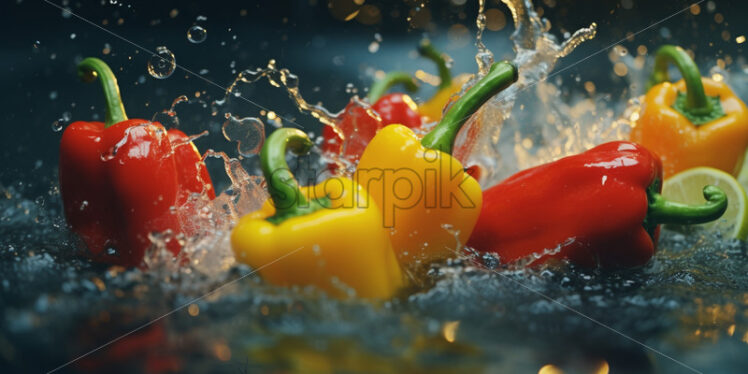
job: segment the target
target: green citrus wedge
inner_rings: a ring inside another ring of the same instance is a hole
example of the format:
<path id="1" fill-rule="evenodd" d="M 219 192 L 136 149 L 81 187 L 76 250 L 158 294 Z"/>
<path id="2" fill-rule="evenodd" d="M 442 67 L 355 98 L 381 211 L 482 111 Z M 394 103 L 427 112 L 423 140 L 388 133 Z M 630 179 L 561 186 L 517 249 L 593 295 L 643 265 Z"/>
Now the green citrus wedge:
<path id="1" fill-rule="evenodd" d="M 728 197 L 728 208 L 721 218 L 712 222 L 696 225 L 708 230 L 718 230 L 726 237 L 737 238 L 741 240 L 748 238 L 748 197 L 740 182 L 731 175 L 720 170 L 708 167 L 698 167 L 683 171 L 667 179 L 663 185 L 662 195 L 669 200 L 689 204 L 698 205 L 704 203 L 703 188 L 708 185 L 713 185 L 722 189 Z"/>
<path id="2" fill-rule="evenodd" d="M 744 161 L 742 165 L 742 167 L 738 175 L 738 180 L 743 187 L 744 188 L 748 188 L 748 151 L 747 149 L 745 157 L 744 155 Z"/>

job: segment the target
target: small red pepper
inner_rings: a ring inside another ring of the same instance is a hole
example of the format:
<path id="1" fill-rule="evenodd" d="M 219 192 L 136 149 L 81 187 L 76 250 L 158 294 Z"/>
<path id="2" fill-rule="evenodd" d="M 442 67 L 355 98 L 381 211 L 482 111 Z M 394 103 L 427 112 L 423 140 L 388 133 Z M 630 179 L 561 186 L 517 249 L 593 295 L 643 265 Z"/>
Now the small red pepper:
<path id="1" fill-rule="evenodd" d="M 145 251 L 151 243 L 148 236 L 152 232 L 190 233 L 186 225 L 173 207 L 179 207 L 186 203 L 191 194 L 205 192 L 212 200 L 215 195 L 209 174 L 198 150 L 183 132 L 175 129 L 167 131 L 161 124 L 141 119 L 128 119 L 121 101 L 116 79 L 110 68 L 98 58 L 86 58 L 78 66 L 79 77 L 89 83 L 99 77 L 105 94 L 107 111 L 105 122 L 73 122 L 64 132 L 61 140 L 59 170 L 60 186 L 66 219 L 72 230 L 82 238 L 95 260 L 107 263 L 129 266 L 141 265 Z M 171 240 L 167 248 L 175 254 L 181 250 L 177 240 Z"/>
<path id="2" fill-rule="evenodd" d="M 564 258 L 582 266 L 591 267 L 596 265 L 615 268 L 643 265 L 653 256 L 661 223 L 689 224 L 702 223 L 718 219 L 727 208 L 727 198 L 723 191 L 714 186 L 705 186 L 704 191 L 705 205 L 693 206 L 667 201 L 661 195 L 662 165 L 659 157 L 643 147 L 631 142 L 618 141 L 600 145 L 585 152 L 519 172 L 501 183 L 484 191 L 483 204 L 478 222 L 467 245 L 481 252 L 496 252 L 502 262 L 511 262 L 534 254 L 540 257 L 535 263 L 541 263 L 550 258 Z"/>
<path id="3" fill-rule="evenodd" d="M 422 120 L 415 102 L 408 95 L 401 93 L 384 94 L 390 87 L 396 84 L 403 84 L 408 91 L 415 92 L 418 87 L 413 78 L 406 73 L 400 72 L 393 72 L 375 83 L 370 90 L 368 97 L 368 102 L 373 103 L 370 108 L 374 113 L 367 113 L 367 109 L 359 103 L 352 101 L 347 105 L 337 126 L 341 133 L 336 132 L 331 126 L 325 126 L 323 130 L 324 142 L 322 146 L 323 151 L 340 155 L 352 164 L 358 160 L 369 142 L 380 129 L 389 124 L 401 124 L 410 128 L 417 128 L 421 126 Z M 329 166 L 331 171 L 337 170 L 337 165 L 332 164 Z"/>

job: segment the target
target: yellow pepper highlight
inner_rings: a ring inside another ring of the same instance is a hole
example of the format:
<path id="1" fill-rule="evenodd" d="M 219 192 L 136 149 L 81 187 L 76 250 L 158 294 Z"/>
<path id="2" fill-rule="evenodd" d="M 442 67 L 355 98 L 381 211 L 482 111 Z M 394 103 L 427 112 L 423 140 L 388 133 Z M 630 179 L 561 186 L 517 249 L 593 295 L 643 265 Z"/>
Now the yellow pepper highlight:
<path id="1" fill-rule="evenodd" d="M 424 147 L 415 133 L 404 125 L 388 125 L 378 132 L 366 148 L 360 160 L 354 179 L 369 190 L 369 194 L 382 211 L 384 219 L 380 224 L 392 228 L 391 241 L 400 263 L 411 265 L 433 261 L 455 255 L 460 243 L 466 243 L 477 221 L 482 203 L 482 191 L 477 181 L 464 172 L 462 164 L 447 153 Z"/>
<path id="2" fill-rule="evenodd" d="M 654 77 L 655 82 L 667 80 L 667 62 L 676 63 L 685 79 L 674 84 L 667 82 L 660 83 L 652 87 L 645 96 L 639 117 L 631 131 L 630 139 L 652 150 L 662 158 L 665 178 L 684 170 L 699 166 L 707 166 L 717 168 L 734 175 L 738 174 L 741 168 L 748 143 L 748 108 L 725 83 L 706 78 L 701 78 L 697 67 L 686 53 L 678 47 L 664 46 L 658 51 Z"/>
<path id="3" fill-rule="evenodd" d="M 263 167 L 273 196 L 273 188 L 295 186 L 305 201 L 299 203 L 300 211 L 278 215 L 282 201 L 277 201 L 295 192 L 281 191 L 287 195 L 267 201 L 261 209 L 241 218 L 231 235 L 231 242 L 237 261 L 245 263 L 258 270 L 263 279 L 274 284 L 284 286 L 296 285 L 300 286 L 313 285 L 338 298 L 352 297 L 350 290 L 360 297 L 380 299 L 391 298 L 404 284 L 404 278 L 394 253 L 387 233 L 382 226 L 382 216 L 376 206 L 366 206 L 369 197 L 366 191 L 350 179 L 342 177 L 331 179 L 312 187 L 298 187 L 290 174 L 279 176 L 276 168 Z M 311 147 L 312 143 L 304 133 L 298 130 L 283 128 L 275 131 L 268 139 L 263 148 L 281 145 L 284 150 L 290 139 L 303 143 L 303 147 Z M 275 160 L 286 168 L 285 160 Z"/>
<path id="4" fill-rule="evenodd" d="M 392 228 L 391 235 L 392 245 L 401 264 L 411 267 L 452 256 L 469 237 L 476 223 L 482 204 L 482 193 L 478 182 L 464 171 L 462 164 L 450 155 L 458 132 L 467 119 L 490 98 L 517 80 L 517 68 L 506 62 L 493 64 L 490 72 L 466 92 L 450 109 L 435 129 L 421 139 L 410 129 L 402 125 L 389 125 L 380 130 L 364 150 L 353 179 L 370 192 L 371 197 L 381 210 L 384 217 L 384 226 Z"/>

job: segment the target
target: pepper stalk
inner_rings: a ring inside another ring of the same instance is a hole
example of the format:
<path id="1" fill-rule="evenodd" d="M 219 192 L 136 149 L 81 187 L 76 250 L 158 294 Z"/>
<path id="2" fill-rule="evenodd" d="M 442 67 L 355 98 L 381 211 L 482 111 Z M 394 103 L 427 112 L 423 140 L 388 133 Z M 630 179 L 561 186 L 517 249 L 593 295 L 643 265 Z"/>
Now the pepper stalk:
<path id="1" fill-rule="evenodd" d="M 438 87 L 439 90 L 447 88 L 452 84 L 452 77 L 451 72 L 443 56 L 431 43 L 428 39 L 424 39 L 419 46 L 418 51 L 420 55 L 434 62 L 437 66 L 440 79 L 440 83 Z"/>
<path id="2" fill-rule="evenodd" d="M 647 189 L 648 208 L 646 217 L 643 224 L 651 236 L 658 224 L 680 224 L 684 225 L 697 224 L 709 222 L 716 220 L 724 214 L 727 208 L 728 200 L 726 195 L 723 190 L 718 187 L 712 185 L 708 185 L 703 188 L 703 195 L 706 201 L 703 205 L 691 205 L 670 201 L 665 198 L 658 192 L 660 183 L 659 179 Z"/>
<path id="3" fill-rule="evenodd" d="M 286 151 L 289 149 L 299 156 L 308 153 L 314 144 L 305 133 L 298 129 L 282 128 L 273 132 L 266 140 L 260 152 L 260 158 L 261 166 L 276 212 L 273 216 L 266 218 L 270 222 L 277 225 L 290 218 L 309 214 L 324 208 L 329 208 L 331 204 L 330 200 L 326 197 L 309 201 L 300 190 L 299 185 L 294 176 L 291 172 L 285 158 Z"/>
<path id="4" fill-rule="evenodd" d="M 98 76 L 103 89 L 106 103 L 105 128 L 128 119 L 125 112 L 116 78 L 109 66 L 102 60 L 94 57 L 90 57 L 85 59 L 78 64 L 78 75 L 81 80 L 88 83 L 95 81 Z"/>
<path id="5" fill-rule="evenodd" d="M 486 102 L 494 96 L 518 80 L 518 68 L 513 64 L 506 61 L 493 63 L 488 74 L 481 79 L 453 104 L 433 130 L 424 136 L 421 142 L 423 146 L 451 154 L 456 137 L 465 122 Z"/>
<path id="6" fill-rule="evenodd" d="M 679 93 L 672 107 L 686 117 L 695 125 L 700 125 L 725 116 L 719 97 L 710 97 L 706 95 L 702 82 L 699 68 L 684 49 L 678 46 L 664 45 L 656 51 L 654 69 L 649 81 L 649 87 L 669 80 L 668 67 L 670 63 L 674 64 L 681 73 L 686 85 L 686 95 Z"/>
<path id="7" fill-rule="evenodd" d="M 417 91 L 419 87 L 416 81 L 406 72 L 390 72 L 382 79 L 375 82 L 370 89 L 367 97 L 370 103 L 372 104 L 379 100 L 393 85 L 402 84 L 408 92 L 412 93 Z"/>

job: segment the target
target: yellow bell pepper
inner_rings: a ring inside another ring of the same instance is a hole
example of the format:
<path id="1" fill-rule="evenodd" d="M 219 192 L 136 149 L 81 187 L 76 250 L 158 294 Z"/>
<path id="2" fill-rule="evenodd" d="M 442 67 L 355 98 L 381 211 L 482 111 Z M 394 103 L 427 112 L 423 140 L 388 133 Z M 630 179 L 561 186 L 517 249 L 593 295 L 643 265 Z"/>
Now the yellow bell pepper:
<path id="1" fill-rule="evenodd" d="M 725 83 L 701 77 L 697 66 L 682 48 L 668 45 L 660 48 L 656 54 L 655 69 L 650 83 L 655 84 L 645 95 L 639 117 L 631 131 L 630 138 L 658 154 L 662 159 L 665 177 L 673 175 L 680 171 L 699 166 L 709 166 L 737 175 L 740 171 L 748 141 L 748 108 Z M 684 78 L 676 84 L 669 83 L 667 69 L 670 62 L 675 63 Z"/>
<path id="2" fill-rule="evenodd" d="M 443 111 L 453 96 L 461 91 L 462 87 L 472 76 L 471 74 L 461 74 L 454 78 L 452 78 L 450 70 L 444 58 L 433 46 L 427 39 L 424 39 L 418 49 L 420 54 L 436 63 L 440 78 L 440 82 L 437 93 L 427 101 L 418 106 L 418 110 L 421 115 L 426 118 L 425 123 L 439 121 L 442 117 Z"/>
<path id="3" fill-rule="evenodd" d="M 296 129 L 283 128 L 271 133 L 260 152 L 261 164 L 272 199 L 259 210 L 241 218 L 231 235 L 231 242 L 236 260 L 256 268 L 266 281 L 279 285 L 313 285 L 338 298 L 350 297 L 351 290 L 363 298 L 390 298 L 405 283 L 386 231 L 381 227 L 382 217 L 377 207 L 367 207 L 368 193 L 349 178 L 339 177 L 331 179 L 312 187 L 300 188 L 284 161 L 287 146 L 298 154 L 306 153 L 314 145 L 304 132 Z"/>
<path id="4" fill-rule="evenodd" d="M 413 267 L 453 255 L 460 243 L 465 243 L 469 237 L 477 220 L 482 203 L 482 193 L 478 182 L 465 172 L 461 163 L 451 156 L 454 140 L 463 124 L 482 104 L 517 80 L 517 68 L 508 62 L 493 64 L 490 72 L 466 92 L 450 109 L 438 125 L 421 140 L 412 130 L 402 125 L 389 125 L 379 131 L 364 151 L 353 179 L 366 189 L 383 214 L 383 226 L 391 228 L 391 242 L 401 264 Z"/>

